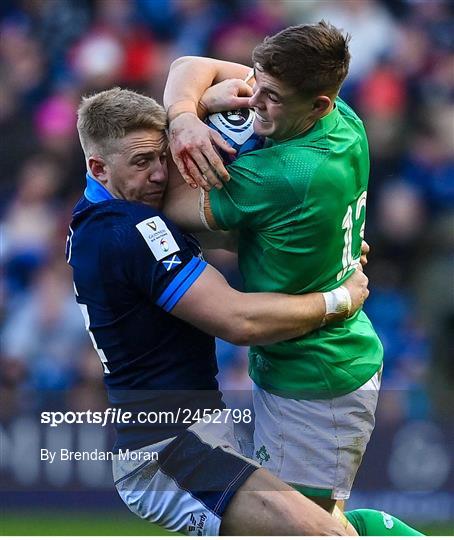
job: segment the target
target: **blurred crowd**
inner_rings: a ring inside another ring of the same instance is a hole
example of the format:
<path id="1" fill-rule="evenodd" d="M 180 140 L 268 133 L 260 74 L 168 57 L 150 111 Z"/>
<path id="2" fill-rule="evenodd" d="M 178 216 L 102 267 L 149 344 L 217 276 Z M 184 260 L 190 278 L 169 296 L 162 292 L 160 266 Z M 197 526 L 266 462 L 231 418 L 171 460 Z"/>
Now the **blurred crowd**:
<path id="1" fill-rule="evenodd" d="M 250 64 L 251 50 L 263 37 L 289 25 L 327 20 L 351 34 L 351 70 L 341 94 L 364 120 L 370 140 L 371 168 L 366 237 L 372 248 L 368 270 L 372 292 L 365 308 L 385 346 L 384 387 L 391 390 L 383 405 L 389 418 L 427 417 L 444 413 L 452 406 L 454 313 L 452 268 L 454 248 L 454 6 L 449 0 L 319 0 L 3 0 L 0 7 L 0 190 L 2 287 L 0 385 L 0 416 L 40 406 L 42 401 L 56 400 L 55 406 L 87 407 L 99 400 L 102 370 L 84 328 L 82 316 L 74 300 L 70 272 L 64 260 L 64 244 L 72 207 L 83 191 L 85 165 L 75 129 L 76 111 L 81 95 L 118 85 L 135 89 L 161 99 L 169 64 L 180 55 L 203 55 Z M 224 388 L 249 388 L 246 350 L 218 341 L 220 380 Z M 215 251 L 209 259 L 223 271 L 233 286 L 241 287 L 234 256 Z"/>

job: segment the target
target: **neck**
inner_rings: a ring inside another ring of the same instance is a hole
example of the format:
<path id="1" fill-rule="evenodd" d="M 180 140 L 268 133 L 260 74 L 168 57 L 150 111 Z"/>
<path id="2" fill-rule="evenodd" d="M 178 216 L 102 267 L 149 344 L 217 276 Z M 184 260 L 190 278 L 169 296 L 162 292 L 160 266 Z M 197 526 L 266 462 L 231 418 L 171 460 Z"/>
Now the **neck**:
<path id="1" fill-rule="evenodd" d="M 335 107 L 335 104 L 334 99 L 336 98 L 332 98 L 330 106 L 326 109 L 326 111 L 319 117 L 322 118 L 326 116 L 332 112 Z"/>
<path id="2" fill-rule="evenodd" d="M 99 184 L 105 189 L 115 198 L 124 198 L 121 193 L 116 190 L 111 186 L 109 181 L 104 182 L 98 179 L 94 176 L 90 170 L 88 172 L 89 176 Z"/>
<path id="3" fill-rule="evenodd" d="M 275 139 L 281 142 L 286 141 L 294 138 L 297 137 L 301 136 L 312 128 L 315 124 L 317 120 L 318 119 L 306 119 L 306 121 L 300 126 L 296 129 L 294 133 L 281 139 Z"/>
<path id="4" fill-rule="evenodd" d="M 280 141 L 285 141 L 293 138 L 301 136 L 305 133 L 309 131 L 316 123 L 319 119 L 323 118 L 332 112 L 335 106 L 333 101 L 330 105 L 319 117 L 315 118 L 306 118 L 302 125 L 296 130 L 294 134 L 283 139 Z"/>

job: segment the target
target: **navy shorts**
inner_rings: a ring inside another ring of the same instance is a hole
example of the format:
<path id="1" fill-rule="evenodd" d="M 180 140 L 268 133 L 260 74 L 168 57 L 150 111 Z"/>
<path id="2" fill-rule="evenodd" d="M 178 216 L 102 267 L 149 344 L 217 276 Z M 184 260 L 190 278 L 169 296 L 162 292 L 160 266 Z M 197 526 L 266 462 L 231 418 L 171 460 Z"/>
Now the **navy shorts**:
<path id="1" fill-rule="evenodd" d="M 113 473 L 117 491 L 130 510 L 142 518 L 160 525 L 170 531 L 199 536 L 205 535 L 218 536 L 223 514 L 235 493 L 253 472 L 259 467 L 257 463 L 241 455 L 233 434 L 233 424 L 227 421 L 219 425 L 214 425 L 207 422 L 199 422 L 193 425 L 184 433 L 176 437 L 147 446 L 129 453 L 122 452 L 116 455 L 113 462 Z"/>

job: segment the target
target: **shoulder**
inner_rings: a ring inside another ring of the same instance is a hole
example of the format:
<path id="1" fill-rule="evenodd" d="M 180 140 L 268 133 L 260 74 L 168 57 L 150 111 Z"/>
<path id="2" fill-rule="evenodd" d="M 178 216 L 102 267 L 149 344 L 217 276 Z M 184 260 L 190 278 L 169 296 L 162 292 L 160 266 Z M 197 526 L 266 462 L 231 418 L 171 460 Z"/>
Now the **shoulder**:
<path id="1" fill-rule="evenodd" d="M 95 204 L 84 204 L 82 200 L 77 204 L 73 215 L 76 221 L 85 222 L 86 225 L 92 225 L 99 229 L 103 224 L 117 229 L 122 228 L 129 228 L 133 229 L 142 222 L 155 218 L 159 218 L 160 222 L 164 223 L 169 227 L 176 230 L 177 226 L 159 210 L 151 206 L 142 203 L 129 201 L 118 199 L 115 199 Z"/>
<path id="2" fill-rule="evenodd" d="M 288 182 L 301 184 L 302 181 L 311 177 L 321 164 L 329 157 L 331 149 L 326 137 L 321 137 L 314 139 L 309 139 L 303 136 L 286 141 L 274 143 L 268 150 L 275 152 L 272 155 L 276 165 L 271 169 L 272 173 L 276 175 L 280 178 L 286 178 Z M 264 167 L 265 174 L 269 174 L 269 168 Z"/>
<path id="3" fill-rule="evenodd" d="M 330 154 L 330 145 L 322 139 L 316 141 L 308 141 L 303 136 L 287 141 L 270 143 L 267 147 L 241 156 L 233 164 L 227 167 L 232 179 L 225 185 L 225 191 L 232 195 L 237 193 L 236 199 L 243 195 L 242 204 L 249 206 L 259 201 L 266 201 L 273 197 L 276 205 L 281 199 L 282 189 L 286 186 L 297 186 L 298 193 L 305 187 L 317 170 L 326 160 Z M 214 195 L 225 196 L 222 190 Z"/>
<path id="4" fill-rule="evenodd" d="M 117 219 L 112 222 L 112 241 L 116 243 L 120 242 L 123 250 L 129 251 L 138 249 L 147 253 L 151 252 L 156 260 L 160 260 L 169 253 L 179 251 L 186 243 L 184 236 L 180 229 L 158 209 L 142 203 L 125 201 L 119 201 L 115 206 L 114 212 L 122 219 Z"/>
<path id="5" fill-rule="evenodd" d="M 335 103 L 340 112 L 341 116 L 351 119 L 358 123 L 362 125 L 363 123 L 362 121 L 355 111 L 344 101 L 339 97 L 335 99 Z"/>
<path id="6" fill-rule="evenodd" d="M 135 202 L 117 199 L 104 203 L 104 207 L 98 210 L 107 217 L 114 216 L 123 220 L 133 226 L 140 221 L 154 217 L 158 217 L 164 221 L 169 222 L 170 220 L 164 216 L 161 211 L 151 206 L 139 202 Z"/>
<path id="7" fill-rule="evenodd" d="M 159 210 L 148 205 L 137 202 L 115 199 L 92 205 L 89 205 L 80 212 L 73 221 L 75 234 L 101 246 L 105 253 L 117 254 L 121 253 L 126 256 L 137 249 L 148 247 L 155 254 L 161 255 L 161 251 L 167 248 L 171 249 L 184 242 L 182 238 L 182 234 L 178 227 Z"/>
<path id="8" fill-rule="evenodd" d="M 282 166 L 289 156 L 285 153 L 279 145 L 269 143 L 267 147 L 249 152 L 242 155 L 231 164 L 226 167 L 232 178 L 241 177 L 241 180 L 248 179 L 253 185 L 267 180 L 271 176 L 279 175 L 282 171 Z"/>

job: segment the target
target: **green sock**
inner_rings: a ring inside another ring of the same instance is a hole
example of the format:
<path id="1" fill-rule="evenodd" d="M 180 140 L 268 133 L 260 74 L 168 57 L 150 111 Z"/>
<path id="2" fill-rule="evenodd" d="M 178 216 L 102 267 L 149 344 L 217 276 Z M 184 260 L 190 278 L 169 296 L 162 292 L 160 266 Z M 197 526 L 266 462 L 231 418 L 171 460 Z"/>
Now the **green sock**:
<path id="1" fill-rule="evenodd" d="M 370 509 L 359 509 L 345 512 L 345 516 L 355 529 L 360 536 L 425 536 L 417 531 L 396 518 L 384 512 Z"/>

